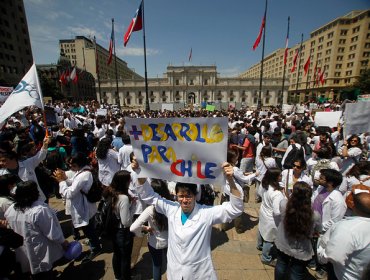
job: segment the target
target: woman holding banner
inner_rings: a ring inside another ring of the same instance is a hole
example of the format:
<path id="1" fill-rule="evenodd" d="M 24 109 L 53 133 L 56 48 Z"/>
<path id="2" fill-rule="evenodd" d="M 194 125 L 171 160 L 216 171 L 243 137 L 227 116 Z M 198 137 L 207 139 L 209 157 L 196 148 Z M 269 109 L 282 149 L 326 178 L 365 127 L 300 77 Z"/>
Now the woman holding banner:
<path id="1" fill-rule="evenodd" d="M 210 242 L 212 227 L 215 224 L 229 222 L 233 219 L 242 214 L 244 209 L 243 198 L 243 192 L 235 183 L 233 177 L 233 167 L 228 163 L 223 163 L 223 169 L 230 187 L 230 202 L 226 202 L 221 205 L 213 206 L 200 205 L 196 203 L 196 184 L 182 183 L 176 183 L 176 190 L 177 202 L 166 200 L 155 193 L 147 180 L 142 178 L 138 178 L 138 184 L 137 191 L 145 202 L 154 206 L 157 211 L 164 214 L 168 219 L 168 250 L 167 257 L 168 261 L 167 270 L 167 276 L 169 280 L 174 279 L 218 279 L 212 263 Z"/>

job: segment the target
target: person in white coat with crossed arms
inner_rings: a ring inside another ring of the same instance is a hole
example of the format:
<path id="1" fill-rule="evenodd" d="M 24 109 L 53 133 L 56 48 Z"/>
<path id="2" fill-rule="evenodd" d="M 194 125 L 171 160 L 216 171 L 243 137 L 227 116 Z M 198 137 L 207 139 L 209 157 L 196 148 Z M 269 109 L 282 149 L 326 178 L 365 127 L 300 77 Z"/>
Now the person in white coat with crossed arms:
<path id="1" fill-rule="evenodd" d="M 196 184 L 182 183 L 176 183 L 176 190 L 177 202 L 166 200 L 155 193 L 146 179 L 139 177 L 137 190 L 143 200 L 147 203 L 155 206 L 156 211 L 167 216 L 168 220 L 168 241 L 167 264 L 167 277 L 169 280 L 212 279 L 218 279 L 212 261 L 210 243 L 212 227 L 215 224 L 229 222 L 244 212 L 243 196 L 243 192 L 239 186 L 237 187 L 233 178 L 233 167 L 228 163 L 224 163 L 222 166 L 230 187 L 230 201 L 216 206 L 207 206 L 196 203 Z"/>

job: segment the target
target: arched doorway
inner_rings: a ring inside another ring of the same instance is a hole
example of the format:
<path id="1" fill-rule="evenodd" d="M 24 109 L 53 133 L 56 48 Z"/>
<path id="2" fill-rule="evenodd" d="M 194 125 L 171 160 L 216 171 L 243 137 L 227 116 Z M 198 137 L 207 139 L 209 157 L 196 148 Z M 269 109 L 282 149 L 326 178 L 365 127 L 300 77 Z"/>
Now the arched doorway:
<path id="1" fill-rule="evenodd" d="M 188 95 L 187 100 L 188 104 L 193 104 L 195 103 L 195 99 L 196 97 L 194 92 L 190 92 Z"/>

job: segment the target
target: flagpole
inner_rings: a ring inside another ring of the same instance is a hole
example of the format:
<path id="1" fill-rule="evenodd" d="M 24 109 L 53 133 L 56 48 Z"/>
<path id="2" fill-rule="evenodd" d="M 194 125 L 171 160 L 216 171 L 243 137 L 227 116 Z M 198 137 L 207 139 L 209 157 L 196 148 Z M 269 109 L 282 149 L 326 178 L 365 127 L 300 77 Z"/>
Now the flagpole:
<path id="1" fill-rule="evenodd" d="M 115 61 L 115 68 L 116 84 L 116 92 L 115 99 L 118 95 L 119 97 L 118 80 L 117 63 L 117 58 L 116 53 L 115 42 L 114 25 L 114 18 L 112 18 L 112 24 L 113 40 L 113 46 Z M 116 104 L 116 99 L 115 102 Z M 118 105 L 120 105 L 119 103 Z"/>
<path id="2" fill-rule="evenodd" d="M 100 80 L 99 67 L 98 62 L 99 64 L 98 55 L 96 41 L 96 37 L 94 36 L 95 55 L 96 72 L 98 84 L 99 99 L 99 103 L 101 103 L 101 87 Z"/>
<path id="3" fill-rule="evenodd" d="M 262 107 L 262 88 L 263 72 L 264 58 L 265 42 L 266 24 L 267 18 L 266 20 L 267 8 L 267 0 L 265 2 L 264 22 L 263 38 L 262 53 L 261 65 L 260 80 L 259 92 L 257 108 L 258 109 L 260 110 Z"/>
<path id="4" fill-rule="evenodd" d="M 284 60 L 283 74 L 282 87 L 281 95 L 279 96 L 280 102 L 278 102 L 280 109 L 282 109 L 284 100 L 284 88 L 285 82 L 286 64 Z M 287 36 L 286 39 L 287 41 L 289 37 L 290 20 L 290 16 L 288 16 Z M 285 58 L 285 52 L 288 47 L 286 44 L 286 49 L 284 51 L 284 57 L 287 61 L 287 55 Z"/>
<path id="5" fill-rule="evenodd" d="M 47 121 L 46 117 L 45 108 L 44 104 L 42 91 L 41 88 L 40 83 L 36 66 L 35 62 L 34 61 L 35 68 L 36 84 L 37 90 L 39 94 L 40 100 L 42 107 L 43 117 L 45 129 L 45 137 L 49 137 L 49 134 L 47 126 Z"/>
<path id="6" fill-rule="evenodd" d="M 303 44 L 303 32 L 301 35 L 301 42 L 299 50 L 299 61 L 297 75 L 296 88 L 295 93 L 297 97 L 298 87 L 299 75 L 300 71 L 301 61 L 302 48 Z"/>
<path id="7" fill-rule="evenodd" d="M 147 70 L 146 51 L 146 42 L 145 31 L 145 27 L 144 4 L 144 0 L 142 0 L 142 12 L 143 30 L 143 36 L 144 54 L 144 58 L 145 76 L 145 95 L 146 99 L 145 106 L 145 110 L 148 111 L 150 110 L 148 92 L 148 85 L 147 74 Z"/>
<path id="8" fill-rule="evenodd" d="M 308 66 L 307 72 L 306 76 L 307 74 L 306 83 L 306 89 L 305 92 L 306 90 L 305 94 L 307 92 L 309 81 L 309 73 L 311 61 L 311 59 L 310 62 Z M 310 60 L 311 52 L 311 51 L 310 49 L 309 58 Z"/>

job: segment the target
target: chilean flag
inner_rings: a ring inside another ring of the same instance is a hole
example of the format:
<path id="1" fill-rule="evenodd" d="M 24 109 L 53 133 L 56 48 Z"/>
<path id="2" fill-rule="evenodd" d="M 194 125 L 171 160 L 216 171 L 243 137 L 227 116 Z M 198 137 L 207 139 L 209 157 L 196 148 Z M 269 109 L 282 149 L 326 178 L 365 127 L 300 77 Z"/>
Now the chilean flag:
<path id="1" fill-rule="evenodd" d="M 299 52 L 299 49 L 297 49 L 296 52 L 293 62 L 293 65 L 291 69 L 291 72 L 294 72 L 296 68 L 297 60 Z"/>
<path id="2" fill-rule="evenodd" d="M 253 46 L 253 50 L 255 50 L 258 46 L 260 42 L 264 28 L 265 28 L 266 14 L 263 18 L 260 28 L 258 36 L 255 41 L 255 42 Z"/>
<path id="3" fill-rule="evenodd" d="M 114 32 L 113 27 L 112 25 L 112 30 L 111 35 L 109 47 L 109 54 L 107 62 L 107 66 L 108 64 L 109 66 L 112 61 L 113 52 L 114 36 Z"/>
<path id="4" fill-rule="evenodd" d="M 142 29 L 143 25 L 142 12 L 142 1 L 139 7 L 140 8 L 138 8 L 134 17 L 131 21 L 129 26 L 124 36 L 124 46 L 126 47 L 127 44 L 130 38 L 132 32 L 138 31 Z"/>
<path id="5" fill-rule="evenodd" d="M 310 56 L 309 56 L 304 66 L 304 75 L 306 75 L 309 69 L 310 65 Z"/>

